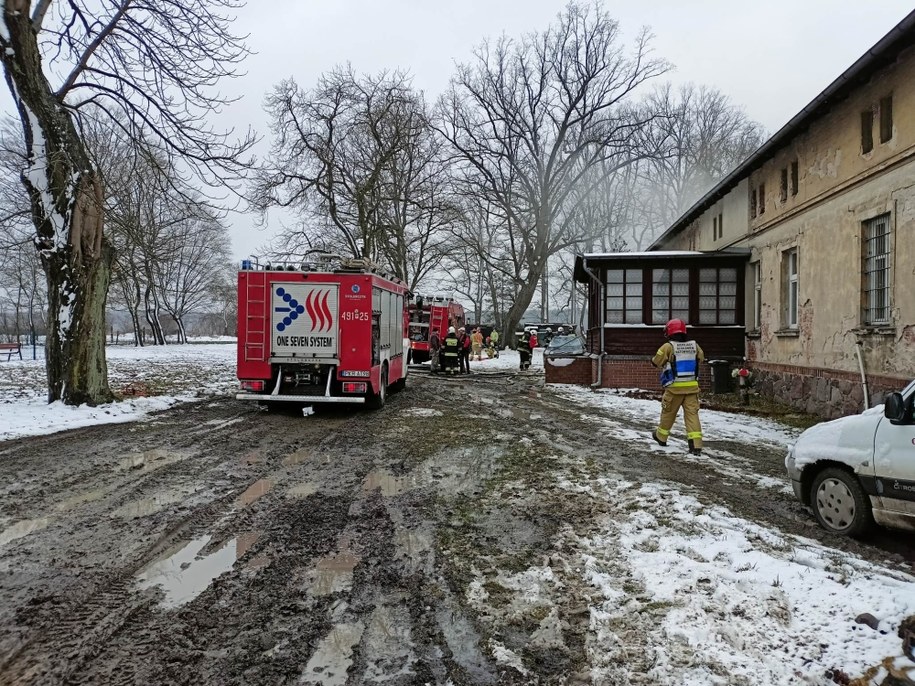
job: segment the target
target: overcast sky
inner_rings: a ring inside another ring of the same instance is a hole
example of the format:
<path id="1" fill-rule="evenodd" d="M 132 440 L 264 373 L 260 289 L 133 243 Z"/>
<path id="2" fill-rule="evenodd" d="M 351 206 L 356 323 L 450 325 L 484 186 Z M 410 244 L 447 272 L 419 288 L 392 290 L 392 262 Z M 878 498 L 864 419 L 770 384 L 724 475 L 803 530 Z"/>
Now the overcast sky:
<path id="1" fill-rule="evenodd" d="M 656 54 L 672 62 L 676 70 L 665 77 L 676 82 L 694 82 L 720 88 L 773 134 L 913 9 L 913 0 L 872 0 L 868 3 L 827 0 L 768 0 L 764 2 L 718 0 L 605 0 L 605 6 L 619 21 L 628 39 L 644 25 L 652 29 Z M 243 131 L 249 126 L 267 136 L 267 120 L 262 108 L 263 96 L 281 79 L 292 76 L 302 88 L 313 85 L 321 73 L 349 60 L 359 72 L 376 72 L 384 68 L 404 68 L 414 74 L 414 85 L 426 92 L 430 102 L 446 87 L 455 62 L 465 61 L 482 38 L 504 34 L 515 36 L 547 27 L 565 4 L 563 0 L 255 0 L 250 0 L 235 21 L 236 32 L 249 35 L 248 46 L 257 53 L 249 58 L 244 78 L 223 85 L 222 91 L 243 96 L 226 113 L 225 120 Z M 256 229 L 253 217 L 231 216 L 233 252 L 238 258 L 256 253 L 282 218 L 271 215 L 267 228 Z"/>
<path id="2" fill-rule="evenodd" d="M 676 69 L 666 79 L 712 85 L 723 91 L 773 134 L 913 9 L 912 0 L 876 0 L 856 3 L 831 0 L 768 0 L 764 2 L 736 2 L 732 0 L 604 0 L 610 14 L 617 18 L 628 39 L 643 25 L 652 28 L 655 52 L 673 63 Z M 414 75 L 414 84 L 432 99 L 446 88 L 455 61 L 465 61 L 481 39 L 505 33 L 513 37 L 546 27 L 566 3 L 562 0 L 251 0 L 238 17 L 237 30 L 251 34 L 248 43 L 255 53 L 247 67 L 247 76 L 231 88 L 245 97 L 228 112 L 232 122 L 241 127 L 251 126 L 266 134 L 266 119 L 261 106 L 264 94 L 282 78 L 293 77 L 301 87 L 311 86 L 321 73 L 349 60 L 357 71 L 375 72 L 383 68 L 406 68 Z M 232 219 L 233 252 L 239 257 L 254 253 L 282 217 L 271 215 L 266 229 L 255 229 L 253 220 L 238 215 Z"/>

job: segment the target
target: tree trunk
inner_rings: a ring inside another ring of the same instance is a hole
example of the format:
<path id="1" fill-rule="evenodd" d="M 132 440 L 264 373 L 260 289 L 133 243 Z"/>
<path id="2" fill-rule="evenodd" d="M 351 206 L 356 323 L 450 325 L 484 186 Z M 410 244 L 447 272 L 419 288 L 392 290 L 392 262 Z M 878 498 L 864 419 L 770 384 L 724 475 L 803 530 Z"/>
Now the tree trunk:
<path id="1" fill-rule="evenodd" d="M 68 111 L 55 96 L 43 72 L 37 38 L 30 19 L 31 3 L 26 0 L 7 0 L 2 7 L 10 46 L 1 56 L 7 83 L 20 114 L 29 165 L 21 177 L 30 199 L 37 246 L 46 276 L 49 296 L 46 347 L 46 363 L 49 402 L 61 400 L 68 404 L 95 404 L 112 401 L 113 396 L 108 385 L 104 341 L 106 300 L 113 254 L 103 234 L 102 185 Z"/>
<path id="2" fill-rule="evenodd" d="M 514 302 L 508 310 L 505 316 L 506 340 L 513 345 L 517 344 L 515 334 L 518 326 L 523 316 L 531 302 L 538 285 L 539 275 L 535 274 L 529 274 L 527 281 L 523 283 Z"/>
<path id="3" fill-rule="evenodd" d="M 160 315 L 160 308 L 157 296 L 152 286 L 147 285 L 145 293 L 145 317 L 151 329 L 151 335 L 154 345 L 165 345 L 166 341 L 159 317 Z"/>

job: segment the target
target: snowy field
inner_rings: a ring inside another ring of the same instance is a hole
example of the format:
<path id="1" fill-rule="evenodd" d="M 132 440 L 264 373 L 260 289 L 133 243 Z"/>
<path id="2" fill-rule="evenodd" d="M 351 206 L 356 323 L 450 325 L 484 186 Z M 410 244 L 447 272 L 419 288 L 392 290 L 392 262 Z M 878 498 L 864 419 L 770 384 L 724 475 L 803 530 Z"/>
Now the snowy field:
<path id="1" fill-rule="evenodd" d="M 92 407 L 86 406 L 74 407 L 58 402 L 48 405 L 43 348 L 38 348 L 38 359 L 32 361 L 30 348 L 23 348 L 24 361 L 0 359 L 0 440 L 50 433 L 97 424 L 136 421 L 155 411 L 165 409 L 176 403 L 234 391 L 237 386 L 235 374 L 236 346 L 234 339 L 223 339 L 219 341 L 203 341 L 182 345 L 153 346 L 111 345 L 106 348 L 111 390 L 125 399 L 118 402 Z"/>
<path id="2" fill-rule="evenodd" d="M 46 401 L 47 388 L 42 347 L 37 349 L 38 360 L 31 360 L 32 348 L 23 348 L 24 361 L 0 359 L 0 440 L 50 433 L 97 424 L 127 422 L 142 419 L 150 413 L 167 408 L 177 403 L 214 395 L 231 394 L 237 389 L 236 368 L 236 341 L 232 339 L 197 339 L 191 344 L 159 346 L 108 345 L 107 350 L 109 381 L 113 392 L 124 400 L 94 407 L 71 407 L 59 402 L 48 405 Z M 471 361 L 471 371 L 476 373 L 516 371 L 520 360 L 516 351 L 501 351 L 499 358 Z M 535 350 L 530 371 L 541 371 L 543 367 L 542 350 Z"/>

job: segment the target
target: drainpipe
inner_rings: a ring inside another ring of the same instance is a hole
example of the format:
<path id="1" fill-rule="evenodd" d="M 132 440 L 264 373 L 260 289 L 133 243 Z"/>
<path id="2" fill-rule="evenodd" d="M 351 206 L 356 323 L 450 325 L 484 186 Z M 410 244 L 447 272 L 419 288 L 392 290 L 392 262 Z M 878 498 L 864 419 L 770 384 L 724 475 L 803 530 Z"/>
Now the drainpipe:
<path id="1" fill-rule="evenodd" d="M 597 275 L 588 268 L 586 259 L 583 255 L 582 262 L 582 266 L 584 270 L 593 280 L 597 285 L 599 292 L 598 302 L 600 303 L 600 354 L 598 359 L 597 380 L 589 386 L 593 389 L 601 387 L 602 381 L 602 365 L 605 354 L 605 332 L 604 330 L 606 311 L 603 295 L 603 285 Z"/>
<path id="2" fill-rule="evenodd" d="M 869 392 L 865 372 L 862 353 L 862 340 L 856 340 L 856 354 L 860 371 L 864 398 L 864 408 L 865 410 L 869 408 Z"/>

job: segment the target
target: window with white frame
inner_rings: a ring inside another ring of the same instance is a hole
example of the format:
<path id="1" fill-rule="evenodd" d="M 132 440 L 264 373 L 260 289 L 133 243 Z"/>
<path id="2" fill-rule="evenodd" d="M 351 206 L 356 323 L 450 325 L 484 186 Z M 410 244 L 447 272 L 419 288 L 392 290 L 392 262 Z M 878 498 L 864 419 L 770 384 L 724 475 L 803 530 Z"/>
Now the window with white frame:
<path id="1" fill-rule="evenodd" d="M 699 325 L 735 325 L 736 319 L 737 269 L 732 267 L 716 268 L 703 268 L 699 270 Z"/>
<path id="2" fill-rule="evenodd" d="M 887 324 L 890 320 L 890 294 L 891 278 L 890 214 L 888 213 L 863 222 L 863 305 L 863 319 L 865 325 Z"/>
<path id="3" fill-rule="evenodd" d="M 784 317 L 783 322 L 784 328 L 793 329 L 798 328 L 798 304 L 799 300 L 798 287 L 798 251 L 796 247 L 784 252 L 782 257 Z"/>
<path id="4" fill-rule="evenodd" d="M 759 331 L 761 327 L 762 290 L 762 280 L 761 263 L 757 261 L 752 266 L 754 282 L 753 320 L 753 331 Z"/>
<path id="5" fill-rule="evenodd" d="M 652 269 L 652 324 L 663 324 L 676 317 L 688 323 L 689 311 L 689 269 Z"/>
<path id="6" fill-rule="evenodd" d="M 643 324 L 642 275 L 642 269 L 608 269 L 606 280 L 606 322 L 610 324 Z"/>

